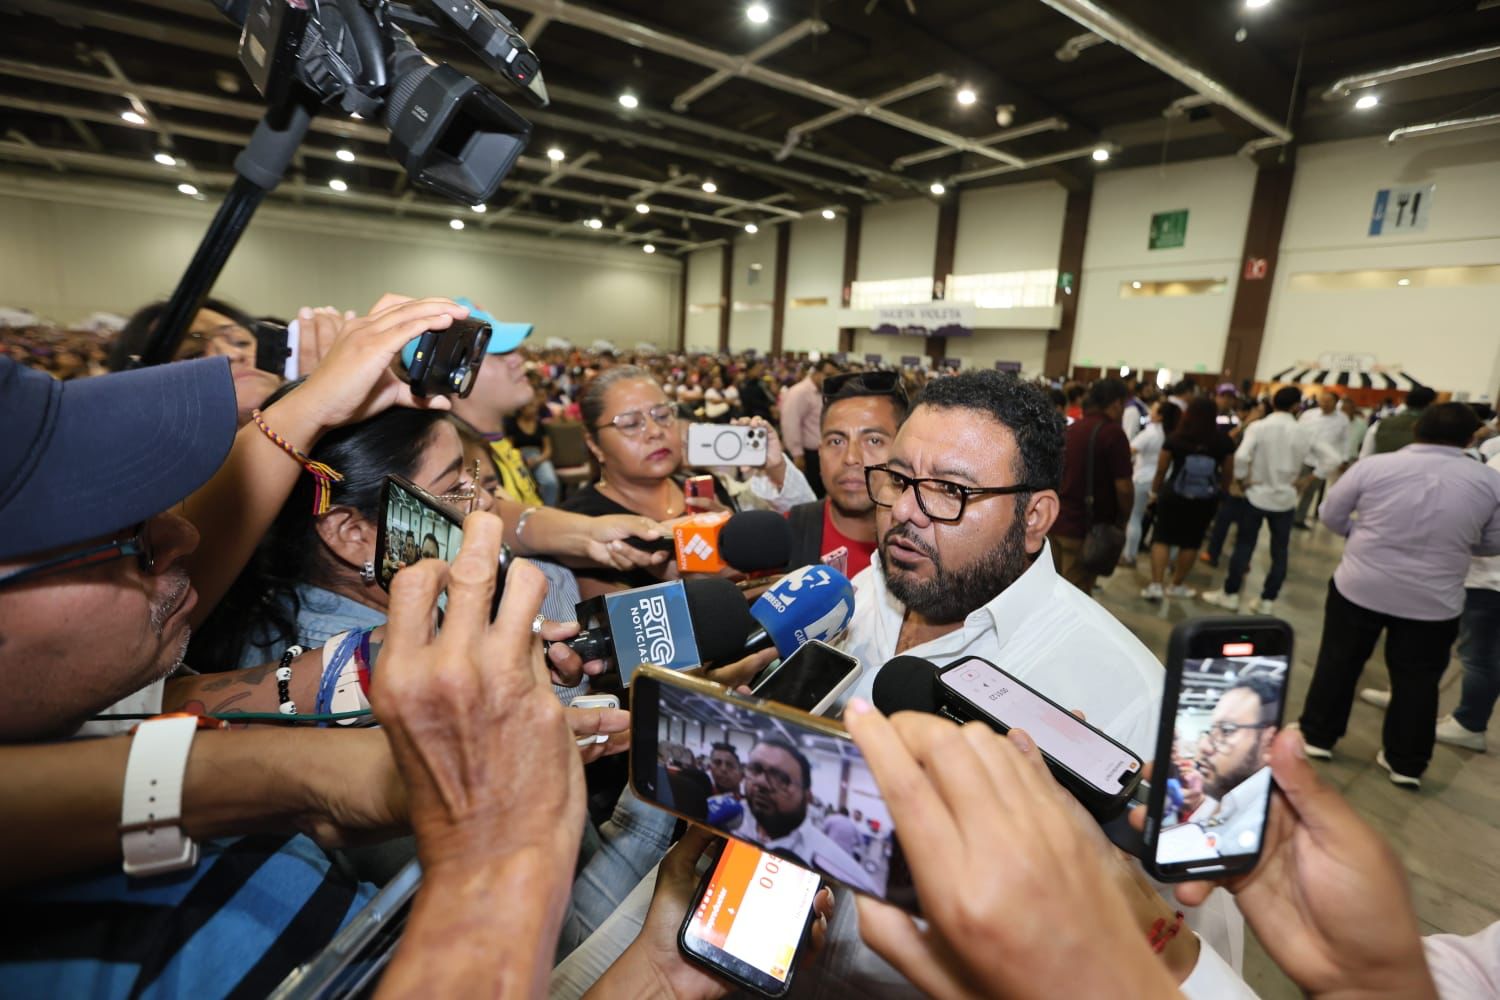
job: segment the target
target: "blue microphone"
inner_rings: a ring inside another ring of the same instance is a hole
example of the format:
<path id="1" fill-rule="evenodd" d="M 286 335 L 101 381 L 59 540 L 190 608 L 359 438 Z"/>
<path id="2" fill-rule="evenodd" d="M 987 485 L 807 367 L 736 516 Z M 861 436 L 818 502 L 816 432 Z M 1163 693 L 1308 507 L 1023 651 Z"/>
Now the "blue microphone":
<path id="1" fill-rule="evenodd" d="M 846 627 L 853 614 L 854 598 L 852 586 L 847 577 L 828 565 L 815 564 L 802 567 L 788 574 L 758 598 L 750 608 L 750 615 L 762 626 L 745 641 L 744 652 L 751 653 L 774 646 L 783 659 L 809 640 L 830 642 Z"/>

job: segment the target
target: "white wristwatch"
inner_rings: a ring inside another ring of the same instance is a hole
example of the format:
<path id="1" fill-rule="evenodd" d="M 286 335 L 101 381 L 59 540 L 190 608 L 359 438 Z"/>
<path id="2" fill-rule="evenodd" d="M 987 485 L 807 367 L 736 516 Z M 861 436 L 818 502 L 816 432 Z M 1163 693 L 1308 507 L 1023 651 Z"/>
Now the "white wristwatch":
<path id="1" fill-rule="evenodd" d="M 184 834 L 181 827 L 182 792 L 189 752 L 200 720 L 194 715 L 172 715 L 145 721 L 134 731 L 124 784 L 120 830 L 125 874 L 135 877 L 147 877 L 195 867 L 199 856 L 198 845 Z"/>

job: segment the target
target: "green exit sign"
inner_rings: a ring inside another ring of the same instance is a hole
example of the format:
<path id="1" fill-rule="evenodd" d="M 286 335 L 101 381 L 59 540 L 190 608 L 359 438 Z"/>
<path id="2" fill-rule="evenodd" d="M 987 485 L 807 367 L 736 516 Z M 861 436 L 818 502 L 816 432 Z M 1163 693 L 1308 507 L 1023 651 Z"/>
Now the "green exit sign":
<path id="1" fill-rule="evenodd" d="M 1189 211 L 1185 209 L 1152 214 L 1148 246 L 1150 250 L 1177 248 L 1184 246 L 1187 228 Z"/>

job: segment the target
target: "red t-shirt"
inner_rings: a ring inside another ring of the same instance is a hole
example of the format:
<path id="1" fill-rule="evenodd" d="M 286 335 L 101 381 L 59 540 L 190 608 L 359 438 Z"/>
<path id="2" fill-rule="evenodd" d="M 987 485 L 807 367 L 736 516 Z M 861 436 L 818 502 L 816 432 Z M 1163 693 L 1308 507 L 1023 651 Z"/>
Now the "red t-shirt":
<path id="1" fill-rule="evenodd" d="M 1132 465 L 1129 445 L 1119 420 L 1109 419 L 1098 413 L 1091 413 L 1065 430 L 1064 470 L 1059 490 L 1060 510 L 1052 529 L 1053 534 L 1071 538 L 1083 538 L 1087 534 L 1088 522 L 1085 506 L 1088 442 L 1093 429 L 1099 427 L 1094 450 L 1094 523 L 1116 523 L 1117 517 L 1116 480 L 1131 481 Z"/>
<path id="2" fill-rule="evenodd" d="M 821 549 L 824 555 L 841 547 L 847 548 L 847 563 L 843 570 L 845 576 L 851 579 L 858 573 L 868 567 L 877 543 L 858 541 L 847 537 L 840 532 L 833 521 L 831 513 L 831 504 L 825 500 Z"/>

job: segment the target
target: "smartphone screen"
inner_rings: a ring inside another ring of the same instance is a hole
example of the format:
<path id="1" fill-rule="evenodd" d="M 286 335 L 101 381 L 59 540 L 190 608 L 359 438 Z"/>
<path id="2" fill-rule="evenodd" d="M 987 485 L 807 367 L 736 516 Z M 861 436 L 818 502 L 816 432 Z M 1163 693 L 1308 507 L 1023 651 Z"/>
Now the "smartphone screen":
<path id="1" fill-rule="evenodd" d="M 1198 875 L 1239 867 L 1259 854 L 1270 803 L 1272 777 L 1267 755 L 1281 723 L 1289 661 L 1288 652 L 1258 652 L 1252 638 L 1222 636 L 1206 636 L 1217 655 L 1189 656 L 1183 660 L 1168 761 L 1158 761 L 1152 802 L 1160 801 L 1154 852 L 1155 865 L 1167 874 Z M 1202 652 L 1200 640 L 1193 652 Z"/>
<path id="2" fill-rule="evenodd" d="M 400 476 L 388 476 L 385 482 L 381 519 L 378 529 L 376 555 L 376 579 L 388 591 L 393 576 L 400 569 L 425 558 L 435 558 L 451 564 L 461 548 L 463 536 L 461 517 L 424 490 Z M 509 560 L 509 550 L 503 547 L 491 615 L 497 609 Z M 438 607 L 446 612 L 446 592 L 438 597 Z"/>
<path id="3" fill-rule="evenodd" d="M 704 883 L 703 892 L 682 928 L 681 945 L 689 954 L 765 994 L 779 995 L 787 986 L 821 880 L 817 874 L 753 846 L 730 839 Z"/>
<path id="4" fill-rule="evenodd" d="M 891 817 L 861 751 L 839 726 L 783 706 L 757 704 L 700 679 L 646 666 L 637 671 L 632 682 L 632 784 L 638 797 L 684 818 L 761 847 L 859 891 L 914 909 L 915 895 L 908 870 L 895 841 Z"/>
<path id="5" fill-rule="evenodd" d="M 1076 775 L 1106 794 L 1117 794 L 1133 780 L 1141 769 L 1141 762 L 1127 750 L 987 661 L 973 657 L 941 672 L 939 682 L 1008 728 L 1023 728 L 1049 756 Z"/>
<path id="6" fill-rule="evenodd" d="M 802 645 L 753 689 L 754 696 L 787 705 L 814 714 L 820 714 L 848 681 L 852 681 L 860 672 L 859 660 L 815 639 Z"/>

